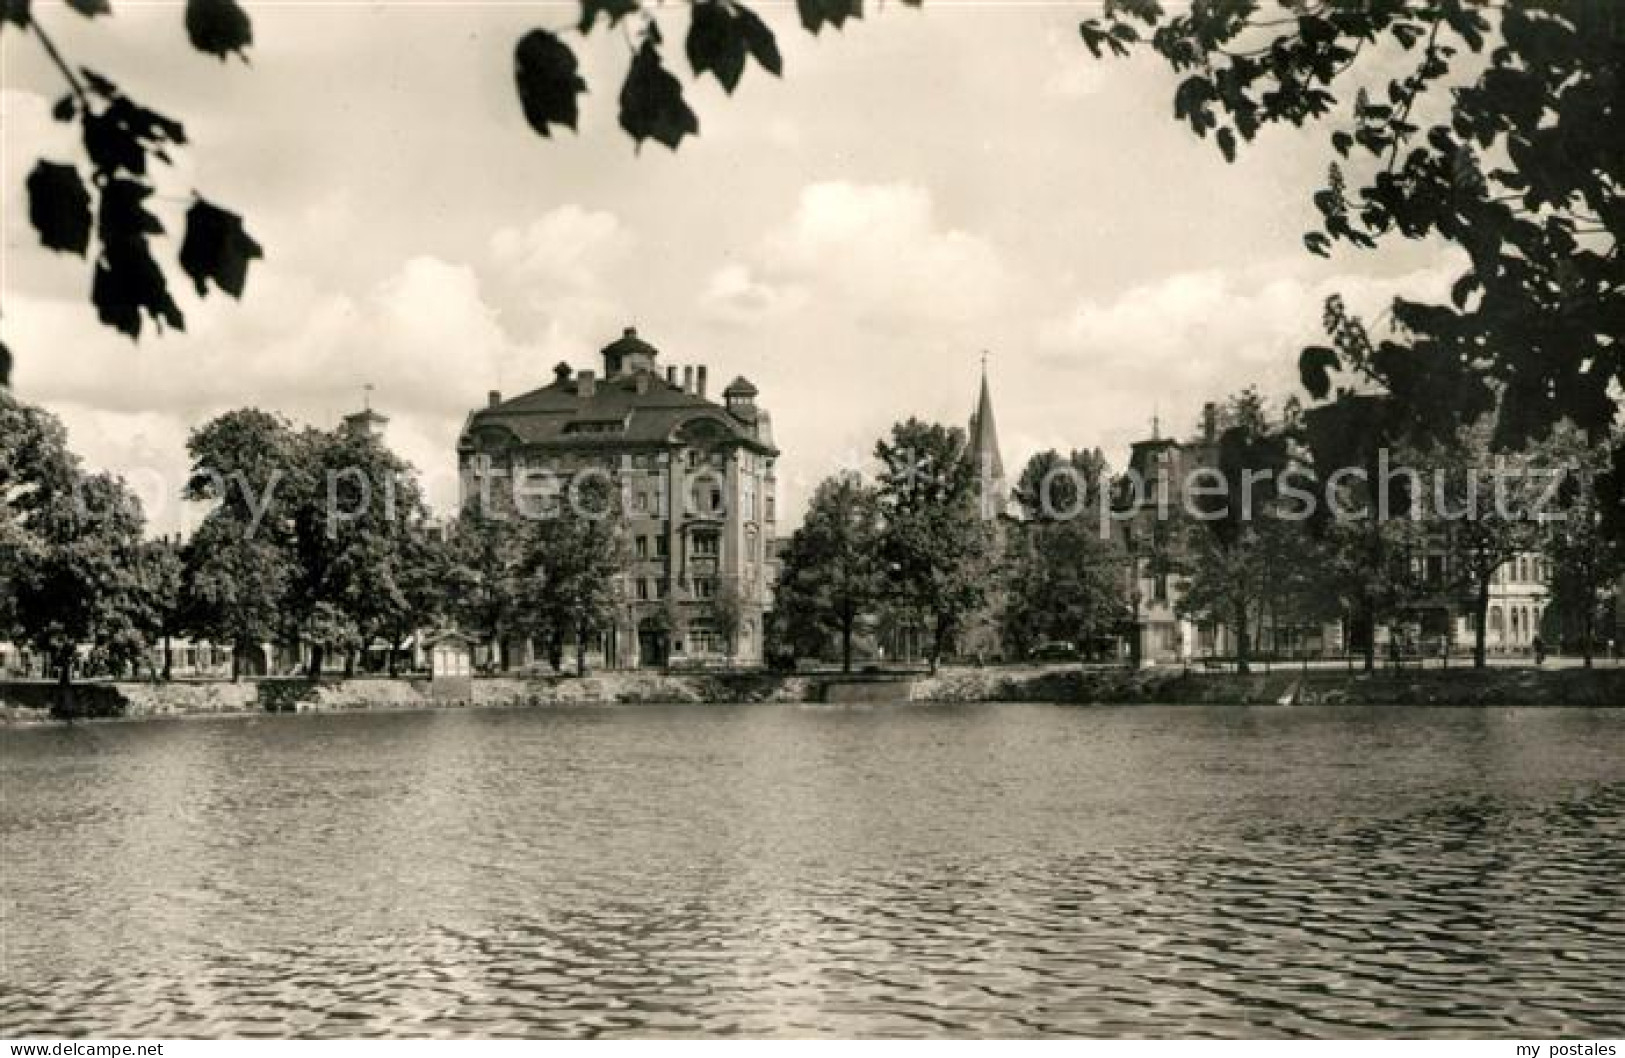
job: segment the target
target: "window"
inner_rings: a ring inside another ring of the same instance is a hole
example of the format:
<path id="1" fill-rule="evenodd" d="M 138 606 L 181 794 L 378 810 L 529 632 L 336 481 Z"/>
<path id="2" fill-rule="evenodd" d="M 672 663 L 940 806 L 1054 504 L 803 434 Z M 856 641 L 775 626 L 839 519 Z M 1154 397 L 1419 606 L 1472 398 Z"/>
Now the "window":
<path id="1" fill-rule="evenodd" d="M 691 554 L 695 557 L 714 558 L 719 555 L 719 535 L 714 532 L 702 532 L 694 535 Z"/>
<path id="2" fill-rule="evenodd" d="M 635 538 L 635 554 L 638 559 L 646 559 L 648 556 L 648 537 L 640 535 Z"/>
<path id="3" fill-rule="evenodd" d="M 668 538 L 664 534 L 655 536 L 655 553 L 657 558 L 664 558 L 668 557 L 669 550 L 668 543 Z"/>
<path id="4" fill-rule="evenodd" d="M 693 583 L 695 598 L 706 600 L 714 598 L 716 590 L 716 582 L 714 578 L 706 577 L 695 578 Z"/>
<path id="5" fill-rule="evenodd" d="M 707 623 L 696 623 L 688 629 L 688 646 L 690 654 L 699 655 L 719 655 L 725 653 L 726 645 L 720 634 Z"/>
<path id="6" fill-rule="evenodd" d="M 641 601 L 646 601 L 650 599 L 650 581 L 645 578 L 638 578 L 635 583 L 636 593 L 636 598 Z"/>

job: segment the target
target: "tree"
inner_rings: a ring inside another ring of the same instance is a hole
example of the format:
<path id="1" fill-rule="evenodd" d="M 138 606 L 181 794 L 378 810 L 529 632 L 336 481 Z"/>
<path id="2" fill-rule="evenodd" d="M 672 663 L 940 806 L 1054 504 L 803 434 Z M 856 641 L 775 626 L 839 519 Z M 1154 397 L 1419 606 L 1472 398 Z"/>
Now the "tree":
<path id="1" fill-rule="evenodd" d="M 521 531 L 518 609 L 528 630 L 553 645 L 550 652 L 556 667 L 562 643 L 572 638 L 576 645 L 577 675 L 586 675 L 586 647 L 591 637 L 611 626 L 623 602 L 624 534 L 617 494 L 603 481 L 579 478 L 566 488 L 557 510 L 528 521 Z"/>
<path id="2" fill-rule="evenodd" d="M 279 553 L 286 580 L 274 577 L 265 587 L 278 586 L 285 629 L 310 643 L 308 676 L 319 679 L 330 650 L 343 648 L 347 674 L 354 671 L 357 652 L 379 635 L 393 635 L 410 616 L 411 604 L 402 587 L 411 534 L 422 531 L 427 512 L 415 474 L 380 438 L 364 428 L 347 423 L 335 430 L 296 429 L 283 418 L 248 408 L 224 414 L 195 431 L 188 442 L 194 463 L 187 496 L 216 504 L 205 519 L 223 523 L 218 539 L 255 540 Z M 263 568 L 274 563 L 269 552 L 245 551 L 232 560 L 242 569 Z"/>
<path id="3" fill-rule="evenodd" d="M 294 427 L 282 418 L 257 409 L 241 409 L 223 414 L 192 431 L 186 444 L 193 463 L 185 494 L 188 499 L 213 504 L 188 544 L 186 574 L 190 624 L 196 632 L 232 647 L 232 680 L 240 679 L 242 654 L 293 630 L 290 597 L 297 563 L 289 498 L 281 493 L 290 477 L 303 473 Z"/>
<path id="4" fill-rule="evenodd" d="M 1461 248 L 1471 260 L 1443 305 L 1399 299 L 1392 305 L 1397 339 L 1381 343 L 1364 364 L 1350 364 L 1340 348 L 1304 349 L 1299 363 L 1306 386 L 1318 399 L 1331 393 L 1333 372 L 1351 369 L 1450 427 L 1471 422 L 1496 404 L 1498 445 L 1512 445 L 1568 418 L 1594 438 L 1608 427 L 1616 410 L 1618 381 L 1625 376 L 1625 287 L 1619 283 L 1619 234 L 1625 222 L 1620 196 L 1625 184 L 1625 114 L 1617 103 L 1625 64 L 1625 15 L 1613 0 L 1482 5 L 1456 0 L 1276 0 L 1274 13 L 1258 0 L 1198 3 L 1169 15 L 1156 0 L 1119 0 L 1079 26 L 1085 43 L 1096 56 L 1149 44 L 1182 78 L 1174 94 L 1174 114 L 1200 136 L 1211 135 L 1228 161 L 1269 124 L 1326 122 L 1333 159 L 1325 186 L 1313 195 L 1323 228 L 1304 236 L 1309 251 L 1326 256 L 1335 240 L 1370 249 L 1387 237 L 1441 238 Z M 1383 90 L 1372 92 L 1370 65 L 1406 55 L 1416 57 Z M 1333 90 L 1344 90 L 1346 119 L 1330 118 L 1339 101 Z"/>
<path id="5" fill-rule="evenodd" d="M 70 717 L 76 714 L 70 688 L 82 645 L 90 650 L 89 662 L 115 672 L 137 666 L 149 643 L 155 606 L 152 583 L 142 575 L 144 517 L 139 500 L 120 479 L 107 474 L 86 475 L 66 444 L 66 433 L 54 415 L 18 402 L 6 390 L 0 390 L 0 574 L 0 618 L 44 657 L 59 683 L 58 712 Z"/>
<path id="6" fill-rule="evenodd" d="M 188 628 L 213 641 L 231 646 L 232 654 L 231 672 L 233 683 L 241 679 L 243 655 L 276 638 L 282 629 L 292 571 L 288 552 L 267 536 L 250 533 L 244 524 L 212 515 L 204 520 L 185 548 L 185 602 Z"/>
<path id="7" fill-rule="evenodd" d="M 161 664 L 158 675 L 165 682 L 171 681 L 173 662 L 172 638 L 179 632 L 184 606 L 184 564 L 177 541 L 165 538 L 145 542 L 140 550 L 138 574 L 151 609 L 152 631 L 161 644 Z"/>
<path id="8" fill-rule="evenodd" d="M 402 563 L 408 556 L 407 541 L 422 528 L 428 515 L 414 471 L 374 433 L 347 423 L 332 431 L 305 429 L 298 436 L 294 455 L 301 472 L 292 476 L 291 498 L 297 563 L 291 598 L 293 613 L 308 626 L 311 643 L 310 678 L 320 678 L 325 651 L 343 643 L 346 675 L 354 675 L 357 654 L 379 636 L 392 634 L 411 617 L 410 603 L 404 592 Z"/>
<path id="9" fill-rule="evenodd" d="M 401 604 L 388 612 L 378 625 L 379 633 L 389 645 L 388 674 L 395 677 L 398 670 L 398 657 L 408 638 L 425 628 L 434 626 L 450 613 L 452 604 L 447 592 L 451 572 L 452 552 L 445 534 L 423 525 L 410 527 L 398 542 L 394 580 Z"/>
<path id="10" fill-rule="evenodd" d="M 1427 445 L 1446 425 L 1422 422 L 1420 412 L 1409 408 L 1389 394 L 1344 393 L 1335 401 L 1306 408 L 1292 432 L 1302 452 L 1296 452 L 1316 501 L 1307 526 L 1319 546 L 1326 590 L 1342 604 L 1350 639 L 1360 643 L 1367 672 L 1376 669 L 1376 627 L 1400 611 L 1414 593 L 1415 581 L 1411 559 L 1420 546 L 1420 523 L 1411 519 L 1411 497 L 1403 475 L 1385 475 L 1387 456 L 1402 445 Z M 1346 334 L 1363 337 L 1363 328 L 1351 321 Z"/>
<path id="11" fill-rule="evenodd" d="M 1234 638 L 1237 671 L 1249 672 L 1254 619 L 1270 593 L 1274 570 L 1271 563 L 1286 527 L 1271 516 L 1290 457 L 1285 433 L 1272 427 L 1259 393 L 1251 387 L 1231 397 L 1223 412 L 1224 430 L 1218 435 L 1213 489 L 1199 489 L 1190 496 L 1188 584 L 1180 605 L 1184 612 L 1228 625 Z"/>
<path id="12" fill-rule="evenodd" d="M 743 597 L 736 580 L 732 578 L 724 578 L 719 581 L 712 597 L 706 601 L 705 612 L 714 629 L 724 640 L 729 667 L 732 667 L 737 651 L 737 639 L 745 617 L 745 606 Z"/>
<path id="13" fill-rule="evenodd" d="M 1444 534 L 1446 564 L 1453 582 L 1468 597 L 1474 629 L 1474 666 L 1481 669 L 1487 665 L 1487 619 L 1491 590 L 1497 572 L 1515 559 L 1536 549 L 1541 536 L 1536 506 L 1542 490 L 1530 474 L 1535 467 L 1525 453 L 1497 453 L 1492 446 L 1492 423 L 1485 422 L 1460 429 L 1454 438 L 1419 451 L 1410 462 L 1432 473 L 1435 510 L 1429 512 L 1437 532 Z"/>
<path id="14" fill-rule="evenodd" d="M 1619 510 L 1617 499 L 1619 477 L 1609 442 L 1591 443 L 1578 428 L 1560 427 L 1541 447 L 1539 462 L 1562 473 L 1562 481 L 1549 519 L 1542 525 L 1541 546 L 1551 571 L 1549 612 L 1559 614 L 1576 635 L 1586 667 L 1592 667 L 1600 616 L 1607 611 L 1619 579 L 1625 572 L 1625 549 L 1617 526 L 1609 524 Z"/>
<path id="15" fill-rule="evenodd" d="M 882 548 L 892 593 L 898 602 L 927 618 L 930 637 L 929 662 L 932 673 L 967 616 L 984 604 L 993 540 L 991 526 L 980 518 L 976 501 L 978 484 L 977 469 L 967 456 L 965 435 L 961 429 L 912 419 L 894 426 L 889 438 L 877 442 L 876 454 L 881 464 L 878 485 L 885 526 Z"/>
<path id="16" fill-rule="evenodd" d="M 827 478 L 816 487 L 803 522 L 787 544 L 775 597 L 780 614 L 792 630 L 800 629 L 799 642 L 821 641 L 824 633 L 833 632 L 839 639 L 843 672 L 851 673 L 853 640 L 859 620 L 874 608 L 886 587 L 881 549 L 885 531 L 879 494 L 854 472 Z"/>
<path id="17" fill-rule="evenodd" d="M 521 586 L 518 570 L 520 559 L 520 525 L 515 520 L 489 516 L 471 507 L 464 510 L 456 522 L 448 544 L 446 590 L 452 618 L 463 627 L 480 635 L 495 647 L 497 666 L 504 671 L 510 667 L 509 640 L 519 629 Z"/>
<path id="18" fill-rule="evenodd" d="M 11 628 L 16 620 L 16 587 L 25 568 L 38 557 L 45 544 L 39 535 L 43 510 L 52 497 L 70 490 L 78 471 L 78 461 L 68 450 L 65 429 L 56 417 L 38 408 L 18 402 L 7 389 L 0 389 L 0 631 Z"/>
<path id="19" fill-rule="evenodd" d="M 144 521 L 138 499 L 115 476 L 99 474 L 78 476 L 67 490 L 51 490 L 40 499 L 27 528 L 39 545 L 21 566 L 14 585 L 16 622 L 24 639 L 45 657 L 59 684 L 58 711 L 70 717 L 76 714 L 70 689 L 81 645 L 89 645 L 96 660 L 115 670 L 136 664 L 147 644 L 144 594 L 138 571 Z"/>
<path id="20" fill-rule="evenodd" d="M 1094 520 L 1084 517 L 1060 520 L 1027 522 L 1015 529 L 1007 564 L 1007 597 L 1002 616 L 1001 635 L 1013 655 L 1024 656 L 1038 643 L 1049 639 L 1074 642 L 1086 654 L 1126 617 L 1122 553 L 1096 531 Z"/>
<path id="21" fill-rule="evenodd" d="M 1098 508 L 1110 479 L 1109 469 L 1103 453 L 1098 448 L 1091 450 L 1073 450 L 1065 456 L 1053 449 L 1035 453 L 1023 468 L 1014 487 L 1014 497 L 1025 519 L 1050 521 L 1081 517 L 1088 511 Z"/>
<path id="22" fill-rule="evenodd" d="M 313 681 L 320 680 L 324 666 L 324 658 L 334 653 L 348 657 L 363 644 L 361 631 L 352 616 L 336 603 L 321 599 L 312 605 L 300 623 L 302 636 L 310 648 L 310 660 L 307 667 L 307 678 Z"/>

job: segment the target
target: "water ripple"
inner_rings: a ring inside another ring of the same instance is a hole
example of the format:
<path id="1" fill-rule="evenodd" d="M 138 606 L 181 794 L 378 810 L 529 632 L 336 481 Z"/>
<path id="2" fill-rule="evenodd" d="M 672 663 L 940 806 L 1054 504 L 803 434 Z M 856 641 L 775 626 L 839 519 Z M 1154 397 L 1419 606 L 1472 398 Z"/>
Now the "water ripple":
<path id="1" fill-rule="evenodd" d="M 1203 1036 L 1556 1036 L 1625 1034 L 1617 988 L 1625 976 L 1625 724 L 1619 716 L 1565 711 L 1097 710 L 1005 706 L 851 711 L 692 708 L 291 718 L 255 724 L 217 721 L 6 733 L 0 760 L 4 938 L 0 1033 L 55 1036 Z"/>

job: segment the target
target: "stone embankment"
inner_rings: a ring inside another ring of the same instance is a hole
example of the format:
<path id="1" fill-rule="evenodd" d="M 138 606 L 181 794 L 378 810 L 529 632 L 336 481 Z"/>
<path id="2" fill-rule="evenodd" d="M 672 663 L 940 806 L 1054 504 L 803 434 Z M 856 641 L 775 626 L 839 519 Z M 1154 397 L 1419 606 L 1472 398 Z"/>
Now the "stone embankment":
<path id="1" fill-rule="evenodd" d="M 1475 706 L 1625 706 L 1625 669 L 1466 669 L 1365 673 L 1329 670 L 1241 674 L 1167 670 L 1081 672 L 1072 666 L 945 668 L 935 676 L 852 677 L 734 672 L 668 674 L 651 672 L 602 673 L 583 677 L 511 677 L 475 679 L 469 696 L 454 701 L 435 696 L 427 680 L 375 678 L 325 681 L 271 680 L 241 682 L 93 683 L 73 687 L 74 715 L 93 718 L 181 717 L 233 714 L 396 710 L 444 707 L 530 707 L 577 704 L 824 702 L 847 704 L 908 701 L 927 703 L 1020 702 L 1099 704 Z M 48 720 L 58 689 L 42 682 L 0 682 L 0 724 Z"/>

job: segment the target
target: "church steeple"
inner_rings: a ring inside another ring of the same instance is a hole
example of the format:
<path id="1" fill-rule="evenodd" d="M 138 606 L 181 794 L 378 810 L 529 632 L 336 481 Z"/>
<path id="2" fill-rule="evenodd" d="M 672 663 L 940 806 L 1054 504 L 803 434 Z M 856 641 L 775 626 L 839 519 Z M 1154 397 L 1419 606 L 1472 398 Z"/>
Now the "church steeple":
<path id="1" fill-rule="evenodd" d="M 975 467 L 980 482 L 983 510 L 995 514 L 1005 514 L 1008 491 L 998 438 L 987 372 L 987 353 L 982 354 L 982 371 L 979 397 L 969 423 L 967 454 Z"/>

